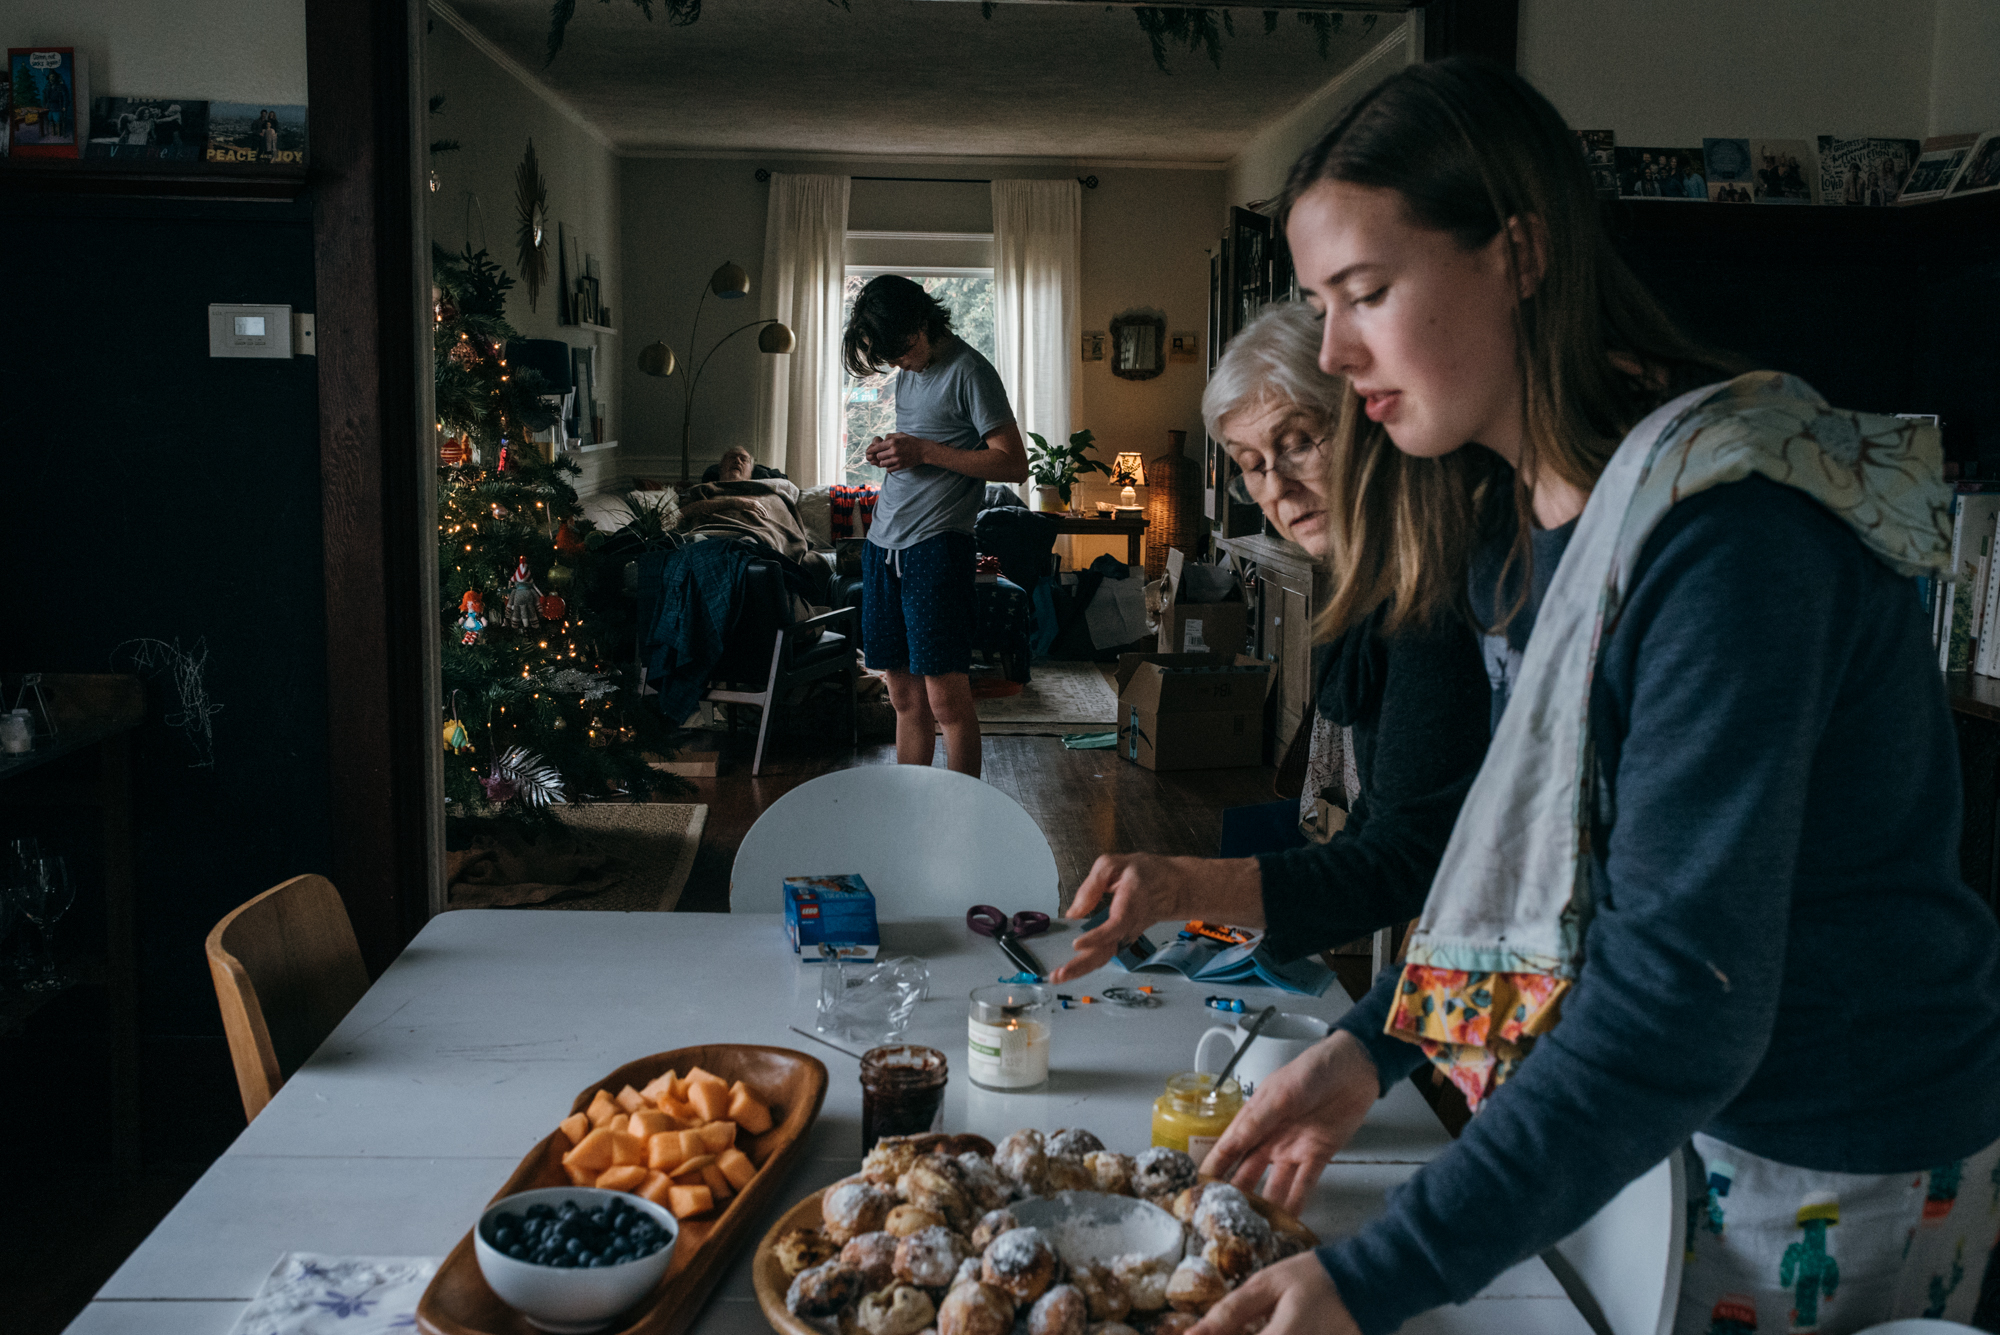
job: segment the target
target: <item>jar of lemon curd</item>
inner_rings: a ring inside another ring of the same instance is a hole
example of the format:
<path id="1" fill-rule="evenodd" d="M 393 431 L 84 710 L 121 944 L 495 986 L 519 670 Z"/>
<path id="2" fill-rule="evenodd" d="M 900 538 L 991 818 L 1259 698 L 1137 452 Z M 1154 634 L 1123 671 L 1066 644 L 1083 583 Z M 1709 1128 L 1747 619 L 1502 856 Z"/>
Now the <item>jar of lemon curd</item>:
<path id="1" fill-rule="evenodd" d="M 1217 1088 L 1213 1072 L 1186 1072 L 1169 1078 L 1164 1093 L 1155 1101 L 1152 1125 L 1152 1144 L 1186 1152 L 1199 1168 L 1210 1150 L 1243 1106 L 1243 1091 L 1233 1076 Z"/>

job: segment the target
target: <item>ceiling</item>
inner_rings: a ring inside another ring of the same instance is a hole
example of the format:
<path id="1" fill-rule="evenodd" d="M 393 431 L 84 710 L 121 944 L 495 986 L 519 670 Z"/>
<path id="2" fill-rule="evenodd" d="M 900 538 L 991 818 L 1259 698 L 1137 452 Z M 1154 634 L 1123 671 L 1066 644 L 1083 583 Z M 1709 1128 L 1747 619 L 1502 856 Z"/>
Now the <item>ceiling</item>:
<path id="1" fill-rule="evenodd" d="M 1258 10 L 1238 10 L 1218 69 L 1202 54 L 1170 49 L 1167 74 L 1160 71 L 1131 9 L 1090 4 L 996 4 L 986 19 L 979 4 L 916 0 L 768 0 L 706 0 L 698 22 L 684 27 L 645 18 L 629 0 L 577 4 L 561 54 L 543 68 L 550 0 L 453 0 L 453 7 L 476 31 L 547 83 L 625 152 L 712 151 L 1073 158 L 1221 163 L 1382 40 L 1399 20 L 1390 15 L 1347 14 L 1322 60 L 1314 31 L 1287 11 L 1269 35 Z"/>

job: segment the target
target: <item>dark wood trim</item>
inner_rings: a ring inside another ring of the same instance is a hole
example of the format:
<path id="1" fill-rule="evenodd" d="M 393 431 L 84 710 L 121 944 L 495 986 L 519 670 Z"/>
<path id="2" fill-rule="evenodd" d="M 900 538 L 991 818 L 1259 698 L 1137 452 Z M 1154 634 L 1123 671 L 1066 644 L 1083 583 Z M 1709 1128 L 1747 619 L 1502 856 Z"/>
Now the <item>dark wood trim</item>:
<path id="1" fill-rule="evenodd" d="M 438 857 L 433 710 L 435 638 L 426 590 L 434 580 L 434 539 L 425 522 L 430 506 L 423 425 L 429 376 L 427 267 L 421 267 L 419 188 L 421 0 L 307 0 L 309 119 L 313 129 L 315 248 L 334 881 L 342 894 L 371 972 L 383 969 L 428 917 Z"/>
<path id="2" fill-rule="evenodd" d="M 1518 36 L 1519 0 L 1431 0 L 1422 6 L 1424 29 L 1423 59 L 1428 61 L 1459 54 L 1479 55 L 1494 59 L 1511 69 L 1516 67 Z"/>
<path id="3" fill-rule="evenodd" d="M 0 190 L 21 193 L 253 201 L 288 201 L 298 198 L 308 186 L 306 170 L 231 164 L 0 159 Z"/>

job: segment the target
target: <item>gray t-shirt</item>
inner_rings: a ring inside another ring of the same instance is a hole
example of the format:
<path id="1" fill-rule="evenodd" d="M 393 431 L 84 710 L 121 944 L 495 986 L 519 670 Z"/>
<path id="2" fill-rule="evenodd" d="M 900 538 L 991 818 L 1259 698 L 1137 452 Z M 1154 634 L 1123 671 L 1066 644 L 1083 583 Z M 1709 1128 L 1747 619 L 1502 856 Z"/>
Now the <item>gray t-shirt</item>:
<path id="1" fill-rule="evenodd" d="M 939 348 L 935 357 L 921 372 L 900 371 L 895 378 L 896 430 L 964 450 L 986 449 L 984 437 L 1016 421 L 998 373 L 984 356 L 955 336 Z M 971 533 L 984 500 L 985 480 L 930 465 L 924 465 L 885 476 L 868 536 L 869 542 L 888 550 L 902 550 L 943 532 Z"/>

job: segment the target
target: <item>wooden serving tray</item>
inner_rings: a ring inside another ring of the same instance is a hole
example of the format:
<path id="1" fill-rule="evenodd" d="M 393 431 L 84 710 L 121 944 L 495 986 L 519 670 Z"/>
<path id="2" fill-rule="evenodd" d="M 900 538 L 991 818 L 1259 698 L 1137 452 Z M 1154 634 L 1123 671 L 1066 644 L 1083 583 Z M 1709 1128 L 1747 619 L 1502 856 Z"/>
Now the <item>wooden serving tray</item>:
<path id="1" fill-rule="evenodd" d="M 825 1335 L 825 1328 L 795 1316 L 786 1307 L 786 1298 L 791 1282 L 776 1258 L 775 1249 L 778 1240 L 794 1228 L 817 1228 L 821 1226 L 820 1201 L 828 1187 L 813 1193 L 797 1203 L 774 1223 L 760 1243 L 753 1261 L 753 1284 L 760 1307 L 774 1330 L 785 1335 Z M 1312 1236 L 1301 1222 L 1258 1194 L 1245 1191 L 1244 1195 L 1254 1207 L 1275 1225 L 1288 1226 Z"/>
<path id="2" fill-rule="evenodd" d="M 769 1131 L 737 1143 L 758 1167 L 757 1176 L 716 1215 L 681 1221 L 673 1259 L 657 1287 L 642 1302 L 604 1327 L 606 1335 L 679 1335 L 688 1328 L 803 1149 L 804 1137 L 821 1109 L 828 1079 L 825 1065 L 808 1054 L 777 1047 L 723 1044 L 692 1047 L 656 1054 L 626 1064 L 579 1092 L 570 1111 L 584 1111 L 599 1088 L 642 1087 L 669 1068 L 682 1073 L 697 1065 L 728 1081 L 740 1080 L 770 1107 L 775 1122 Z M 426 1335 L 541 1335 L 524 1317 L 493 1294 L 479 1268 L 470 1229 L 441 1266 L 419 1302 L 417 1326 Z M 570 1145 L 566 1136 L 557 1129 L 529 1152 L 492 1200 L 526 1190 L 571 1185 L 560 1158 Z"/>

